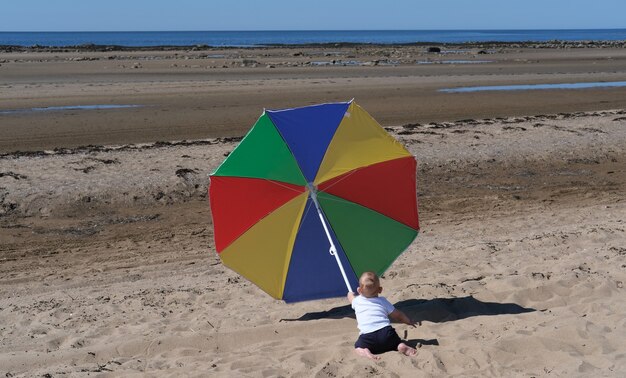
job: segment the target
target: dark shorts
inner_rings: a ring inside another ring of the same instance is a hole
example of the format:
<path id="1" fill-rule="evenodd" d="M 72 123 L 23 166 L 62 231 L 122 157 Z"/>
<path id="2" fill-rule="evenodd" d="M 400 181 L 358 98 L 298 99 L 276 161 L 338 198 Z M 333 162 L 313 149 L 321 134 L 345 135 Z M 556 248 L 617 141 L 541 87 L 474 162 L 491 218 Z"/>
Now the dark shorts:
<path id="1" fill-rule="evenodd" d="M 396 351 L 398 346 L 402 341 L 392 326 L 386 326 L 386 327 L 370 333 L 360 335 L 355 344 L 355 348 L 368 348 L 372 354 L 378 354 L 390 351 Z"/>

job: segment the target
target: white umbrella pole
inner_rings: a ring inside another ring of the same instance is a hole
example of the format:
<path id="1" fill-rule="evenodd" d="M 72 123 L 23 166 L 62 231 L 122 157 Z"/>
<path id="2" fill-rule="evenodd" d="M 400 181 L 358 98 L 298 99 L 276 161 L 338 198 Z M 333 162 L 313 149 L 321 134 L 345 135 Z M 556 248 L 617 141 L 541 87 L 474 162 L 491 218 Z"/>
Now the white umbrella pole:
<path id="1" fill-rule="evenodd" d="M 351 287 L 344 269 L 342 264 L 339 258 L 336 247 L 333 241 L 331 236 L 320 206 L 317 197 L 317 191 L 312 183 L 308 183 L 308 185 L 311 197 L 316 207 L 318 214 L 326 234 L 328 240 L 330 245 L 329 253 L 335 257 L 338 266 L 340 270 L 349 293 L 353 291 Z"/>

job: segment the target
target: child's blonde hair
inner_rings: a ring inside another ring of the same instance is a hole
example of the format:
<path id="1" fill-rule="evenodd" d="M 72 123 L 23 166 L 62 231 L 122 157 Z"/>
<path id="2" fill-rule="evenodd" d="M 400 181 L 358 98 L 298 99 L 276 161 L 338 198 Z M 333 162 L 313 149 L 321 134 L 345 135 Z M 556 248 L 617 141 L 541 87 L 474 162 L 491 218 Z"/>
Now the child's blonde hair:
<path id="1" fill-rule="evenodd" d="M 370 271 L 364 272 L 361 276 L 359 280 L 359 284 L 361 293 L 366 296 L 371 296 L 377 294 L 380 284 L 379 278 L 376 273 Z"/>

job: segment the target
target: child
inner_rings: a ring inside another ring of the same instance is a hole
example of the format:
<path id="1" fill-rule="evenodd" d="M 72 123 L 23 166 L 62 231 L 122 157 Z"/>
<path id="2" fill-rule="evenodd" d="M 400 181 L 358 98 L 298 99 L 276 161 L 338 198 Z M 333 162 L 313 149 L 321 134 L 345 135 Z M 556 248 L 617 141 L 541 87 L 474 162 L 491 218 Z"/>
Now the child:
<path id="1" fill-rule="evenodd" d="M 375 354 L 396 350 L 408 356 L 412 356 L 417 353 L 416 349 L 404 344 L 390 323 L 390 319 L 394 321 L 399 322 L 415 327 L 416 323 L 410 320 L 404 313 L 397 309 L 385 298 L 378 295 L 383 291 L 378 277 L 374 272 L 364 272 L 359 279 L 358 296 L 350 291 L 347 296 L 355 312 L 360 333 L 359 337 L 355 344 L 355 352 L 361 356 L 376 360 L 381 358 Z"/>

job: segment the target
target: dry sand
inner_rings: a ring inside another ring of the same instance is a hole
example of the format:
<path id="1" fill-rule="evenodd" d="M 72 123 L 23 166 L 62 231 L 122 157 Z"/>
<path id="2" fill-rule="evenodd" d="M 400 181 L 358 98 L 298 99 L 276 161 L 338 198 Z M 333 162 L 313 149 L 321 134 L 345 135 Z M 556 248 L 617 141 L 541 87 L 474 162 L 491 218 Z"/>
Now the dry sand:
<path id="1" fill-rule="evenodd" d="M 356 99 L 416 156 L 419 162 L 418 187 L 422 232 L 409 249 L 390 268 L 383 279 L 384 293 L 396 306 L 424 324 L 416 329 L 396 324 L 400 335 L 421 346 L 415 358 L 387 352 L 378 363 L 358 357 L 352 351 L 357 332 L 353 313 L 343 298 L 287 305 L 269 298 L 253 285 L 221 265 L 213 247 L 212 225 L 206 193 L 209 174 L 238 142 L 223 136 L 239 135 L 259 116 L 259 108 L 238 112 L 220 128 L 194 133 L 203 127 L 175 128 L 169 140 L 205 138 L 185 143 L 151 143 L 4 154 L 0 159 L 0 371 L 7 376 L 304 376 L 624 376 L 626 372 L 626 202 L 626 90 L 554 91 L 467 97 L 451 95 L 431 100 L 440 107 L 462 109 L 443 122 L 423 123 L 417 99 L 439 96 L 416 86 L 433 79 L 432 88 L 464 82 L 488 84 L 464 65 L 465 74 L 456 77 L 449 66 L 433 77 L 362 77 L 358 70 L 415 69 L 404 64 L 396 67 L 285 67 L 287 78 L 258 79 L 278 90 L 280 81 L 290 81 L 283 95 L 264 94 L 252 101 L 258 82 L 244 76 L 249 68 L 229 68 L 237 85 L 218 84 L 219 91 L 205 88 L 213 80 L 196 77 L 200 98 L 223 95 L 225 102 L 244 96 L 238 107 L 267 103 L 343 99 L 350 90 L 327 82 L 357 81 L 367 101 Z M 0 116 L 3 152 L 119 142 L 114 135 L 128 142 L 151 142 L 167 136 L 140 128 L 133 117 L 122 122 L 115 118 L 128 110 Z M 139 84 L 142 74 L 113 78 L 110 88 L 92 88 L 88 83 L 102 71 L 96 67 L 93 73 L 61 83 L 57 93 L 51 79 L 38 90 L 18 78 L 0 78 L 23 94 L 14 98 L 1 91 L 3 109 L 75 104 L 84 90 L 86 103 L 138 103 L 148 98 L 144 92 L 134 97 L 131 87 L 155 88 L 154 101 L 161 99 L 179 115 L 161 119 L 158 112 L 145 124 L 168 129 L 171 120 L 211 123 L 230 112 L 187 111 L 175 107 L 193 96 L 191 88 L 164 97 L 164 83 Z M 545 74 L 547 82 L 559 74 L 598 80 L 594 73 L 577 72 L 592 59 L 612 71 L 596 74 L 603 77 L 626 76 L 623 60 L 604 58 L 625 52 L 591 49 L 569 52 Z M 112 125 L 92 139 L 46 123 L 52 120 L 64 122 L 74 118 L 83 124 Z M 387 95 L 397 84 L 405 94 L 424 91 L 395 106 L 396 97 L 376 99 L 378 89 Z M 300 75 L 314 73 L 338 92 L 328 95 Z M 488 116 L 499 100 L 508 105 L 501 120 Z M 7 119 L 34 130 L 50 130 L 36 135 L 15 131 Z M 561 52 L 529 51 L 521 55 L 547 54 L 557 61 Z M 297 80 L 305 80 L 308 93 L 295 94 Z M 9 71 L 15 62 L 0 65 L 0 73 Z M 101 60 L 59 63 L 101 64 Z M 284 60 L 301 58 L 283 52 Z M 36 66 L 30 74 L 37 82 Z"/>

